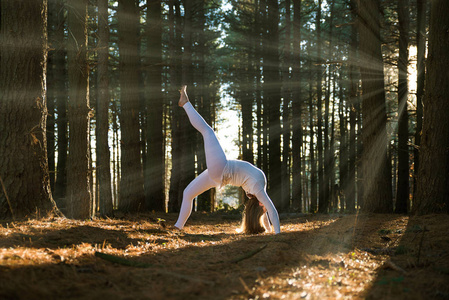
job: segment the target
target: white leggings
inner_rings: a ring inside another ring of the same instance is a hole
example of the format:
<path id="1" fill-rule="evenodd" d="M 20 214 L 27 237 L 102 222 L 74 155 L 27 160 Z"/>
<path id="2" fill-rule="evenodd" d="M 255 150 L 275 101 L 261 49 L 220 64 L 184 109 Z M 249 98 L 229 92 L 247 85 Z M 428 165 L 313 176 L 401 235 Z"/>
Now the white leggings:
<path id="1" fill-rule="evenodd" d="M 189 101 L 183 105 L 192 126 L 202 134 L 204 142 L 207 169 L 204 171 L 189 184 L 185 189 L 183 193 L 183 198 L 181 206 L 181 210 L 177 221 L 175 225 L 177 228 L 182 229 L 191 213 L 193 205 L 193 199 L 202 193 L 214 187 L 221 185 L 221 177 L 224 169 L 227 163 L 227 158 L 213 130 L 195 109 Z"/>

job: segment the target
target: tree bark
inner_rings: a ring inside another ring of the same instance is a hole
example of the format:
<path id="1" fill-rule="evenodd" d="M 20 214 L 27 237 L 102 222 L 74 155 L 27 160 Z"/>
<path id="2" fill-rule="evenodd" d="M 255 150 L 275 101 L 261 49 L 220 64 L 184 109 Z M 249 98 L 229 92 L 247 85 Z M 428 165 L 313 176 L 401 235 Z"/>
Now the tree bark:
<path id="1" fill-rule="evenodd" d="M 419 167 L 416 196 L 412 211 L 416 214 L 425 214 L 448 212 L 449 182 L 449 98 L 449 71 L 449 61 L 446 56 L 449 51 L 449 11 L 449 2 L 444 0 L 436 0 L 431 2 L 431 9 L 429 33 L 429 39 L 425 93 L 423 101 L 424 109 L 422 137 L 420 148 Z"/>
<path id="2" fill-rule="evenodd" d="M 277 0 L 267 0 L 268 11 L 267 20 L 267 35 L 263 42 L 267 44 L 264 46 L 265 52 L 264 63 L 263 67 L 266 81 L 263 88 L 264 96 L 267 100 L 268 118 L 269 146 L 268 173 L 268 191 L 275 204 L 281 207 L 285 196 L 282 190 L 281 151 L 281 137 L 282 133 L 280 120 L 281 89 L 279 67 L 280 67 L 279 52 L 279 6 Z"/>
<path id="3" fill-rule="evenodd" d="M 33 216 L 37 217 L 44 216 L 53 211 L 58 211 L 52 197 L 50 187 L 47 153 L 46 126 L 47 115 L 46 94 L 46 71 L 48 46 L 47 41 L 47 0 L 29 1 L 5 0 L 1 2 L 0 66 L 0 187 L 0 218 Z"/>
<path id="4" fill-rule="evenodd" d="M 91 209 L 92 205 L 89 180 L 91 171 L 89 167 L 90 152 L 89 147 L 89 116 L 90 112 L 89 103 L 88 83 L 89 79 L 89 70 L 87 60 L 87 43 L 88 39 L 87 30 L 87 10 L 88 4 L 87 0 L 72 2 L 69 8 L 68 17 L 69 38 L 68 43 L 68 52 L 69 98 L 68 118 L 69 124 L 69 149 L 67 179 L 67 216 L 76 219 L 85 219 L 91 217 Z"/>
<path id="5" fill-rule="evenodd" d="M 351 38 L 348 58 L 349 62 L 349 81 L 350 86 L 349 97 L 349 106 L 350 104 L 349 119 L 350 126 L 349 135 L 349 172 L 347 178 L 345 193 L 347 197 L 347 211 L 351 213 L 355 212 L 356 206 L 356 175 L 357 165 L 356 130 L 357 108 L 360 100 L 357 93 L 358 81 L 359 78 L 357 73 L 357 39 L 358 33 L 356 20 L 357 16 L 357 7 L 356 0 L 351 0 L 351 16 L 352 14 L 354 24 L 351 25 Z"/>
<path id="6" fill-rule="evenodd" d="M 388 142 L 386 128 L 386 105 L 383 66 L 381 47 L 380 30 L 380 0 L 367 0 L 360 2 L 359 12 L 360 36 L 360 56 L 362 87 L 363 95 L 362 99 L 363 131 L 362 137 L 363 143 L 363 151 L 362 155 L 364 195 L 364 211 L 373 212 L 386 213 L 392 211 L 391 161 L 389 163 L 387 150 Z"/>
<path id="7" fill-rule="evenodd" d="M 118 23 L 120 63 L 119 70 L 120 75 L 121 105 L 120 123 L 121 133 L 121 173 L 120 190 L 119 209 L 124 212 L 135 212 L 144 209 L 144 199 L 143 172 L 141 160 L 140 135 L 140 129 L 139 119 L 140 115 L 139 90 L 139 77 L 140 57 L 138 52 L 139 32 L 139 13 L 135 0 L 120 0 L 117 13 Z"/>
<path id="8" fill-rule="evenodd" d="M 293 60 L 292 79 L 294 87 L 292 93 L 293 93 L 292 108 L 293 112 L 292 121 L 292 171 L 291 169 L 292 177 L 292 205 L 293 209 L 299 212 L 302 212 L 302 185 L 301 172 L 302 168 L 301 161 L 301 153 L 303 133 L 302 128 L 302 120 L 301 116 L 302 112 L 301 89 L 301 51 L 300 47 L 301 39 L 301 0 L 293 0 L 294 13 L 293 20 Z"/>
<path id="9" fill-rule="evenodd" d="M 97 143 L 97 176 L 99 191 L 99 207 L 100 215 L 105 216 L 109 216 L 113 214 L 113 209 L 111 183 L 110 158 L 109 141 L 109 107 L 110 99 L 108 69 L 109 43 L 108 8 L 108 0 L 98 0 L 98 76 L 97 117 L 96 129 Z"/>
<path id="10" fill-rule="evenodd" d="M 398 70 L 399 74 L 398 85 L 398 152 L 398 174 L 397 189 L 395 211 L 397 213 L 406 213 L 407 211 L 409 199 L 409 162 L 408 139 L 408 111 L 407 106 L 408 94 L 407 71 L 408 65 L 409 13 L 409 0 L 399 0 L 398 3 L 399 39 L 399 47 Z"/>
<path id="11" fill-rule="evenodd" d="M 146 103 L 147 109 L 147 156 L 145 170 L 145 194 L 146 208 L 150 210 L 161 211 L 165 211 L 165 190 L 164 183 L 165 161 L 164 145 L 163 126 L 163 111 L 162 76 L 162 17 L 161 0 L 147 0 L 147 7 L 147 56 L 148 62 L 146 89 L 147 91 Z"/>
<path id="12" fill-rule="evenodd" d="M 417 80 L 416 103 L 416 122 L 415 137 L 414 160 L 414 166 L 413 197 L 415 200 L 416 193 L 417 179 L 419 167 L 419 147 L 421 143 L 423 109 L 422 100 L 424 95 L 425 73 L 425 64 L 426 42 L 426 8 L 427 0 L 417 0 L 417 32 L 416 36 L 417 44 Z"/>
<path id="13" fill-rule="evenodd" d="M 180 208 L 182 199 L 183 187 L 180 186 L 181 172 L 172 170 L 181 170 L 181 160 L 182 156 L 181 139 L 181 131 L 179 125 L 181 117 L 181 112 L 178 106 L 179 90 L 181 83 L 181 45 L 181 31 L 182 31 L 179 0 L 170 0 L 169 5 L 169 20 L 170 40 L 169 45 L 170 67 L 171 86 L 169 96 L 172 102 L 171 109 L 171 129 L 172 141 L 171 162 L 172 168 L 170 180 L 169 200 L 168 209 L 169 212 L 178 212 Z"/>

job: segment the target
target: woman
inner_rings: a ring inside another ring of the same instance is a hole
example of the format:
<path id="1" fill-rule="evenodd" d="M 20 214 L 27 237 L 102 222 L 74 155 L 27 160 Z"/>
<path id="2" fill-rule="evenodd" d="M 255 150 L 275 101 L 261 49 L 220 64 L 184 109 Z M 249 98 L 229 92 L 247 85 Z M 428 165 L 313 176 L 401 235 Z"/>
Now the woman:
<path id="1" fill-rule="evenodd" d="M 207 169 L 192 181 L 184 190 L 180 213 L 177 221 L 174 226 L 178 229 L 182 229 L 191 213 L 193 204 L 193 199 L 197 196 L 213 187 L 222 187 L 228 184 L 242 187 L 249 197 L 243 214 L 242 231 L 251 234 L 255 234 L 267 231 L 271 232 L 270 220 L 274 228 L 275 234 L 280 233 L 279 217 L 276 209 L 266 192 L 266 179 L 263 172 L 248 162 L 236 160 L 227 160 L 226 156 L 213 130 L 195 109 L 189 101 L 186 91 L 186 86 L 181 87 L 181 94 L 178 105 L 185 110 L 192 126 L 202 134 L 204 143 Z"/>

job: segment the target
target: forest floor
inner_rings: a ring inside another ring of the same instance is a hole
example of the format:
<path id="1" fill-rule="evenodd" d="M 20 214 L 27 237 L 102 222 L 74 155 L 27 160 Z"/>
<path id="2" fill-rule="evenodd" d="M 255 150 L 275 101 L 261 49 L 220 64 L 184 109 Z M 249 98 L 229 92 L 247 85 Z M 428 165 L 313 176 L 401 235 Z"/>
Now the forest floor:
<path id="1" fill-rule="evenodd" d="M 239 216 L 225 213 L 204 214 L 193 213 L 182 233 L 168 230 L 162 226 L 159 218 L 165 219 L 167 224 L 174 224 L 177 214 L 144 214 L 119 218 L 78 221 L 59 218 L 55 219 L 2 222 L 0 228 L 0 299 L 339 299 L 449 299 L 449 215 L 413 217 L 401 215 L 281 215 L 282 234 L 247 235 L 234 233 L 239 224 Z"/>

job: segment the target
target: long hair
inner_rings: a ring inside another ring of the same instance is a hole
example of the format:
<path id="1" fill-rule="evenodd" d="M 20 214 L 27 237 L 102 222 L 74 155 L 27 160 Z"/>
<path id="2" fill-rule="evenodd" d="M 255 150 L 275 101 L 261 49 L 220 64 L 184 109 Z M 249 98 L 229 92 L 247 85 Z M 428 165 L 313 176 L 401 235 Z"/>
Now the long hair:
<path id="1" fill-rule="evenodd" d="M 263 206 L 260 206 L 258 199 L 254 197 L 247 200 L 243 213 L 242 224 L 242 232 L 248 234 L 257 234 L 265 232 L 265 228 L 261 225 L 261 218 L 264 213 Z"/>

